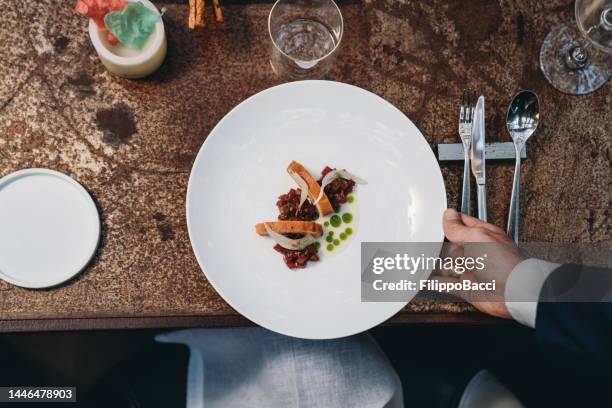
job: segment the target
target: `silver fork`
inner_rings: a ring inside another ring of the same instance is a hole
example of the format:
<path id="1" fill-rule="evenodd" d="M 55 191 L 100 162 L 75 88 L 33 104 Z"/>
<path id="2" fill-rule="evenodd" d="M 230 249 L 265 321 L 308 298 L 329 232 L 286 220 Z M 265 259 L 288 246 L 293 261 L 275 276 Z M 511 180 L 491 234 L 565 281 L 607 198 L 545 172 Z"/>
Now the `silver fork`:
<path id="1" fill-rule="evenodd" d="M 472 125 L 474 114 L 474 110 L 476 102 L 476 93 L 471 90 L 464 90 L 461 97 L 461 104 L 460 108 L 458 132 L 462 141 L 464 152 L 464 160 L 463 183 L 462 191 L 461 212 L 471 216 L 471 202 L 470 179 L 470 154 L 472 139 Z"/>

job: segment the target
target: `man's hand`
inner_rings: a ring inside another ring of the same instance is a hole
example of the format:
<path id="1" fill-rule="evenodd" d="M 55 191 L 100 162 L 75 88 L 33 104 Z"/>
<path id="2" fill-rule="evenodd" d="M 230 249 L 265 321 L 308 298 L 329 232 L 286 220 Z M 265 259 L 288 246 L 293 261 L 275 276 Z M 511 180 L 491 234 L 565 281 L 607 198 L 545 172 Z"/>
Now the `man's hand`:
<path id="1" fill-rule="evenodd" d="M 458 213 L 455 209 L 447 209 L 444 214 L 443 227 L 447 239 L 452 243 L 446 256 L 479 256 L 486 250 L 485 268 L 481 270 L 471 269 L 460 275 L 445 276 L 439 280 L 450 282 L 459 282 L 463 280 L 469 280 L 473 282 L 485 282 L 496 281 L 496 290 L 490 292 L 468 293 L 461 291 L 452 293 L 469 302 L 482 312 L 498 317 L 511 318 L 504 299 L 505 284 L 508 276 L 515 266 L 523 260 L 513 242 L 505 232 L 496 226 L 467 215 Z"/>

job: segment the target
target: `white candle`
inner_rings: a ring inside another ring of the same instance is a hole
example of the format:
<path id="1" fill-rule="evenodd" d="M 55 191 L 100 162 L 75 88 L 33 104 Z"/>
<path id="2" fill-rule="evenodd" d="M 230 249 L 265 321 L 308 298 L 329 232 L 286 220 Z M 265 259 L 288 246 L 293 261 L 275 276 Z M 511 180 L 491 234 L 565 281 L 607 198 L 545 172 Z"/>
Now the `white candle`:
<path id="1" fill-rule="evenodd" d="M 131 78 L 142 78 L 152 73 L 159 68 L 166 55 L 167 49 L 167 43 L 164 26 L 162 17 L 155 23 L 155 27 L 146 40 L 143 49 L 130 49 L 120 44 L 112 45 L 106 40 L 106 32 L 101 32 L 93 20 L 89 19 L 89 34 L 93 45 L 100 59 L 109 72 L 122 77 Z M 142 2 L 145 6 L 159 13 L 156 7 L 148 0 L 137 0 Z"/>

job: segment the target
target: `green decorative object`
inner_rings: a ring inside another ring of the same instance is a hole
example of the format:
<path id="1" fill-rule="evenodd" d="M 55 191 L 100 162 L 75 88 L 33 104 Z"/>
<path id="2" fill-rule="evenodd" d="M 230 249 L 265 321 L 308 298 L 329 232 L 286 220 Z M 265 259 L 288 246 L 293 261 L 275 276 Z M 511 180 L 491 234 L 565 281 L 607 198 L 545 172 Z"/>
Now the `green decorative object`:
<path id="1" fill-rule="evenodd" d="M 126 5 L 122 11 L 114 11 L 106 14 L 104 18 L 105 26 L 125 47 L 135 49 L 142 49 L 146 40 L 152 32 L 157 22 L 165 10 L 160 14 L 148 8 L 141 2 L 131 2 Z"/>

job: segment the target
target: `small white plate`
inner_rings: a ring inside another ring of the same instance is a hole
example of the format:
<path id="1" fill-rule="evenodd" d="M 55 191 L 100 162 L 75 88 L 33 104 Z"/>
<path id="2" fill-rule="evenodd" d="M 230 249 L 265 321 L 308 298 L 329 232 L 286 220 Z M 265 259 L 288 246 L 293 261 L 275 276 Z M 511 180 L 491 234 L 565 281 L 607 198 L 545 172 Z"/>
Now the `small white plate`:
<path id="1" fill-rule="evenodd" d="M 69 176 L 53 170 L 33 168 L 17 171 L 0 179 L 0 278 L 13 284 L 28 288 L 43 288 L 57 285 L 66 281 L 80 272 L 89 262 L 97 247 L 100 233 L 100 225 L 98 211 L 91 197 L 81 185 Z"/>
<path id="2" fill-rule="evenodd" d="M 227 114 L 208 136 L 194 163 L 187 191 L 187 223 L 191 241 L 196 257 L 207 278 L 223 298 L 236 310 L 259 325 L 284 334 L 305 338 L 332 338 L 350 335 L 366 330 L 388 319 L 403 307 L 407 302 L 379 303 L 361 302 L 360 242 L 443 242 L 442 215 L 446 205 L 446 195 L 440 168 L 430 147 L 415 125 L 401 112 L 382 98 L 354 86 L 330 81 L 303 81 L 276 86 L 250 97 Z M 309 264 L 305 269 L 289 270 L 270 238 L 257 236 L 254 229 L 255 223 L 276 219 L 278 212 L 275 204 L 278 196 L 297 186 L 285 170 L 292 160 L 298 160 L 317 178 L 325 165 L 345 169 L 366 180 L 367 184 L 357 186 L 354 194 L 359 206 L 359 220 L 352 238 L 339 253 Z"/>

